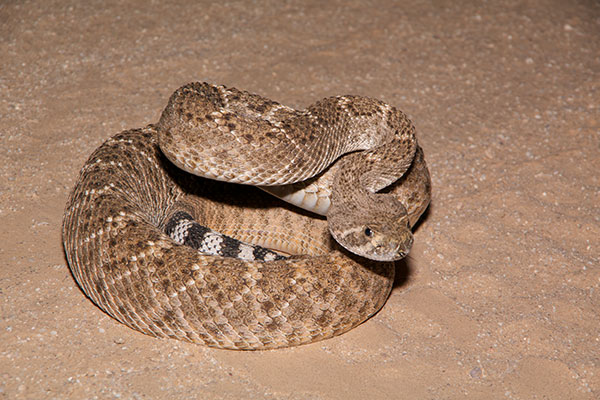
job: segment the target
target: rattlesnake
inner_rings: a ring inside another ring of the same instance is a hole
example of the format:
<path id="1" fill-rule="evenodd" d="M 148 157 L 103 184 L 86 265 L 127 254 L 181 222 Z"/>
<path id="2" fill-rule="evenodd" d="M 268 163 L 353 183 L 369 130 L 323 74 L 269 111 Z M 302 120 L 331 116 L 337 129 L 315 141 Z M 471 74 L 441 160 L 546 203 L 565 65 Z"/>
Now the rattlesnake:
<path id="1" fill-rule="evenodd" d="M 63 225 L 64 248 L 72 272 L 79 285 L 96 305 L 124 324 L 149 335 L 174 338 L 228 349 L 260 349 L 292 346 L 324 339 L 348 331 L 378 311 L 390 294 L 394 273 L 394 260 L 404 257 L 412 243 L 411 228 L 430 202 L 430 180 L 422 152 L 415 139 L 413 125 L 404 114 L 384 102 L 357 96 L 330 97 L 298 111 L 244 91 L 194 82 L 175 91 L 157 124 L 116 134 L 99 147 L 86 162 L 67 203 Z M 258 186 L 294 204 L 327 216 L 327 220 L 286 204 L 250 185 Z M 208 255 L 185 244 L 194 244 Z"/>

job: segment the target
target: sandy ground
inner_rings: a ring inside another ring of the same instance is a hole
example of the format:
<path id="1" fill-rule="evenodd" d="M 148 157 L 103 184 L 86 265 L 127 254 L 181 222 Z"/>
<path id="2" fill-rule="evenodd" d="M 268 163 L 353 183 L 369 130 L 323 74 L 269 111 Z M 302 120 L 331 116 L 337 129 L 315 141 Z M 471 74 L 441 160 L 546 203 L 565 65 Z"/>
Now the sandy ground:
<path id="1" fill-rule="evenodd" d="M 2 1 L 0 9 L 0 399 L 74 398 L 345 399 L 454 399 L 458 398 L 557 399 L 591 399 L 600 397 L 600 135 L 600 5 L 593 1 L 416 1 L 389 3 L 384 1 L 230 2 L 223 4 L 162 1 Z M 259 93 L 294 107 L 303 107 L 323 97 L 338 94 L 358 94 L 381 98 L 407 112 L 414 121 L 432 173 L 434 188 L 432 206 L 416 232 L 416 243 L 407 261 L 399 264 L 400 281 L 381 313 L 342 337 L 297 348 L 263 352 L 230 352 L 144 336 L 116 322 L 98 309 L 80 292 L 65 263 L 60 234 L 63 207 L 80 168 L 90 152 L 113 133 L 156 121 L 172 90 L 194 79 L 225 84 Z"/>

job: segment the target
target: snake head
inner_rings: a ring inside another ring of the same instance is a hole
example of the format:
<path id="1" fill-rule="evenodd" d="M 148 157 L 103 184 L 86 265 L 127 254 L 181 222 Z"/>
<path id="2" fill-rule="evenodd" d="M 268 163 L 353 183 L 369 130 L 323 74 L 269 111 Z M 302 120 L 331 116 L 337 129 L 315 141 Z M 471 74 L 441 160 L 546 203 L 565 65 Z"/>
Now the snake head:
<path id="1" fill-rule="evenodd" d="M 342 204 L 332 205 L 328 217 L 329 230 L 336 241 L 343 247 L 353 253 L 366 258 L 378 261 L 393 261 L 402 259 L 408 254 L 413 242 L 413 237 L 410 227 L 407 211 L 403 204 L 394 196 L 387 194 L 371 194 L 371 201 L 355 203 L 351 206 Z"/>

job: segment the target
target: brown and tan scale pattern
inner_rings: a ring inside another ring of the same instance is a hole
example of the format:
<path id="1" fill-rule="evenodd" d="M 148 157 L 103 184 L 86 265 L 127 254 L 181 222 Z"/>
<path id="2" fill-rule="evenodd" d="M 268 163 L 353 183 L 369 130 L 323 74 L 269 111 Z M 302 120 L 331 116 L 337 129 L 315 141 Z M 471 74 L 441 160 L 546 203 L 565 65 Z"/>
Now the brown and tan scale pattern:
<path id="1" fill-rule="evenodd" d="M 373 122 L 374 116 L 393 112 L 393 108 L 375 100 L 346 97 L 327 99 L 302 113 L 244 92 L 204 84 L 200 95 L 193 85 L 187 86 L 190 97 L 203 97 L 192 105 L 189 98 L 173 97 L 159 124 L 115 135 L 94 152 L 84 166 L 66 207 L 63 229 L 64 248 L 75 279 L 92 301 L 113 317 L 134 329 L 153 336 L 174 338 L 227 349 L 263 349 L 299 345 L 335 336 L 355 327 L 380 309 L 389 295 L 394 275 L 394 263 L 373 261 L 347 253 L 331 238 L 327 220 L 293 208 L 253 187 L 220 182 L 189 175 L 173 165 L 158 146 L 170 147 L 176 131 L 184 133 L 186 123 L 191 132 L 200 124 L 218 130 L 218 137 L 229 137 L 221 144 L 195 146 L 193 135 L 185 133 L 177 152 L 186 155 L 187 166 L 197 166 L 207 151 L 232 169 L 227 172 L 219 163 L 209 160 L 207 170 L 213 178 L 234 180 L 261 185 L 308 178 L 306 172 L 293 172 L 291 177 L 281 178 L 281 166 L 271 162 L 243 167 L 229 162 L 231 151 L 252 158 L 242 147 L 263 148 L 285 157 L 283 164 L 300 165 L 312 171 L 309 176 L 314 176 L 327 167 L 323 161 L 300 160 L 281 144 L 287 140 L 299 148 L 313 140 L 331 149 L 353 151 L 375 142 L 376 149 L 345 156 L 330 169 L 338 176 L 346 160 L 362 153 L 373 170 L 380 171 L 384 177 L 368 190 L 377 190 L 394 174 L 374 161 L 377 154 L 383 154 L 407 164 L 398 179 L 386 184 L 386 194 L 405 204 L 404 214 L 412 226 L 426 208 L 430 197 L 430 180 L 422 152 L 415 143 L 413 126 L 404 127 L 409 136 L 398 139 L 410 156 L 408 163 L 395 151 L 380 149 L 397 140 L 393 134 L 380 142 L 349 132 L 360 144 L 351 145 L 335 143 L 343 134 L 337 131 L 324 135 L 316 129 L 306 141 L 293 135 L 294 127 L 310 129 L 337 121 L 342 125 L 354 123 L 371 132 L 370 125 L 388 124 L 390 119 Z M 296 255 L 288 259 L 268 262 L 252 262 L 201 254 L 190 248 L 177 244 L 164 233 L 164 224 L 176 210 L 186 210 L 201 224 L 236 238 Z M 239 123 L 240 115 L 250 116 L 251 125 Z M 313 149 L 310 157 L 318 157 L 324 150 Z M 181 120 L 175 121 L 171 112 L 179 113 Z M 339 156 L 325 156 L 330 164 Z M 200 113 L 198 104 L 206 102 L 210 100 Z M 356 116 L 349 120 L 344 116 L 349 112 Z M 337 114 L 332 117 L 326 109 L 333 109 Z"/>

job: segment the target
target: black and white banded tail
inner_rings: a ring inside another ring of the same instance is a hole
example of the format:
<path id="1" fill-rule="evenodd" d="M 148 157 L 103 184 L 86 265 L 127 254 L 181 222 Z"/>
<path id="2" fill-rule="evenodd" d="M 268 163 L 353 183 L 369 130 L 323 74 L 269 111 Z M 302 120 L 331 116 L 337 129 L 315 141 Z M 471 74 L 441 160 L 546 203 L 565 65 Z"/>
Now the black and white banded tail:
<path id="1" fill-rule="evenodd" d="M 165 227 L 165 233 L 171 237 L 177 243 L 191 247 L 197 250 L 204 255 L 213 255 L 236 258 L 247 261 L 269 261 L 286 259 L 286 257 L 268 249 L 263 247 L 246 243 L 214 231 L 196 222 L 191 215 L 183 211 L 178 211 L 170 218 Z"/>

